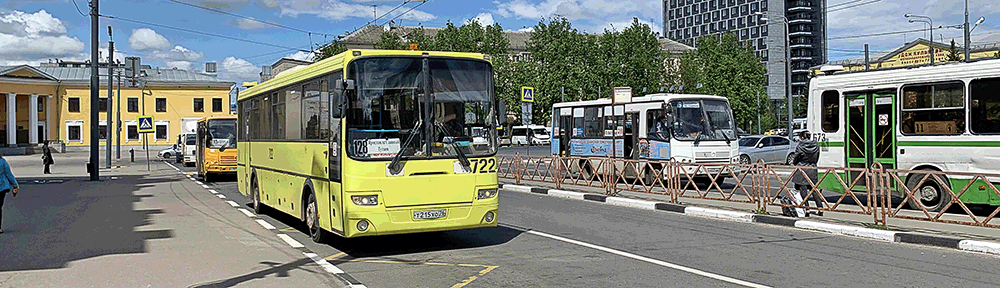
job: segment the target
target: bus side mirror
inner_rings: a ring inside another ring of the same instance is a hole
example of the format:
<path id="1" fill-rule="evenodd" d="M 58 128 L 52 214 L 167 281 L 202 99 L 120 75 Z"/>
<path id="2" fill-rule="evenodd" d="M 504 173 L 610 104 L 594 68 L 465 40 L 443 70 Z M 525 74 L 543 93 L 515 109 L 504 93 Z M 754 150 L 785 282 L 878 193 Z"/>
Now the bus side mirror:
<path id="1" fill-rule="evenodd" d="M 347 79 L 345 80 L 339 79 L 334 82 L 334 89 L 336 89 L 335 93 L 331 93 L 332 97 L 331 102 L 331 118 L 342 118 L 344 113 L 343 109 L 344 103 L 345 105 L 346 94 L 355 89 L 355 83 L 353 79 Z"/>
<path id="2" fill-rule="evenodd" d="M 497 109 L 498 113 L 497 114 L 498 124 L 502 125 L 507 123 L 506 111 L 505 102 L 501 100 L 502 101 L 498 101 L 497 106 L 498 104 Z"/>

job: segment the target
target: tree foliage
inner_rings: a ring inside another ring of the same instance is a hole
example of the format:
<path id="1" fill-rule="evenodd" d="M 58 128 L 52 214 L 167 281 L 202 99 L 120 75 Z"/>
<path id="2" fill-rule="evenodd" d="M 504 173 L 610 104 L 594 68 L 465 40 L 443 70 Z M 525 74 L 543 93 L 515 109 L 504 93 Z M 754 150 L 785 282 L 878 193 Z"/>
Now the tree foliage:
<path id="1" fill-rule="evenodd" d="M 346 45 L 337 41 L 332 42 L 324 45 L 319 48 L 317 53 L 313 54 L 313 62 L 317 62 L 322 60 L 347 51 Z"/>
<path id="2" fill-rule="evenodd" d="M 962 59 L 961 53 L 958 48 L 957 50 L 956 44 L 954 39 L 952 39 L 950 44 L 949 53 L 947 56 L 947 61 L 961 61 Z"/>
<path id="3" fill-rule="evenodd" d="M 397 50 L 406 49 L 399 35 L 392 31 L 386 31 L 380 35 L 379 41 L 374 44 L 374 49 Z"/>
<path id="4" fill-rule="evenodd" d="M 740 42 L 737 36 L 731 33 L 725 33 L 720 35 L 705 35 L 696 40 L 698 49 L 685 52 L 680 62 L 682 92 L 717 95 L 729 99 L 737 126 L 746 129 L 751 127 L 750 122 L 756 122 L 758 113 L 764 107 L 758 107 L 758 102 L 762 104 L 770 104 L 767 95 L 764 84 L 766 80 L 766 69 L 753 52 L 751 47 Z M 762 122 L 767 123 L 776 122 L 771 114 L 761 114 Z"/>

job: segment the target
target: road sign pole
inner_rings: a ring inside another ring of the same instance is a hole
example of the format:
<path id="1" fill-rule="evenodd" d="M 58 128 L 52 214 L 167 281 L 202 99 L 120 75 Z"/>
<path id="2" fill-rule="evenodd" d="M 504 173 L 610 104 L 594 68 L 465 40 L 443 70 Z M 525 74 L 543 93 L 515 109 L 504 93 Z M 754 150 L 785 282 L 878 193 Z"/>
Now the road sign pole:
<path id="1" fill-rule="evenodd" d="M 533 96 L 533 87 L 522 86 L 522 125 L 526 126 L 531 125 L 532 119 L 533 109 L 532 105 L 534 97 Z M 532 135 L 530 127 L 528 127 L 525 134 L 526 140 L 526 156 L 530 156 L 530 148 L 532 140 Z"/>

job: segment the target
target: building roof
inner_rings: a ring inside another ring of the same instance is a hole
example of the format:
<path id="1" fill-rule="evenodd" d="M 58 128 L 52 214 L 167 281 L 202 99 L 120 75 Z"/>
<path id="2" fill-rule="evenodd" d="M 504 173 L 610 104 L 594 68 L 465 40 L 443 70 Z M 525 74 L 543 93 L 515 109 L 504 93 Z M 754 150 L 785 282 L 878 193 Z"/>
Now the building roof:
<path id="1" fill-rule="evenodd" d="M 906 44 L 892 49 L 874 52 L 869 52 L 869 63 L 873 63 L 885 61 L 899 53 L 907 50 L 919 44 L 929 45 L 930 41 L 922 38 L 919 38 Z M 994 50 L 1000 49 L 1000 42 L 988 43 L 985 41 L 992 41 L 989 39 L 1000 41 L 1000 33 L 993 33 L 996 35 L 981 35 L 978 41 L 972 42 L 971 48 L 971 52 Z M 849 65 L 864 64 L 865 55 L 830 62 L 827 64 L 838 65 Z M 950 49 L 950 43 L 943 43 L 935 41 L 933 45 L 945 49 Z M 962 43 L 956 39 L 956 48 L 960 50 L 964 49 Z"/>
<path id="2" fill-rule="evenodd" d="M 688 50 L 694 50 L 695 48 L 679 42 L 663 37 L 658 39 L 661 49 L 669 53 L 679 53 Z"/>
<path id="3" fill-rule="evenodd" d="M 45 66 L 38 67 L 27 65 L 19 65 L 17 66 L 0 66 L 0 78 L 51 81 L 69 84 L 76 84 L 89 85 L 91 67 L 67 67 Z M 157 69 L 141 69 L 147 85 L 162 86 L 198 86 L 221 87 L 230 87 L 236 83 L 219 79 L 213 75 L 201 74 L 179 69 Z M 35 75 L 28 77 L 7 75 L 14 72 L 23 70 Z M 99 76 L 99 83 L 108 83 L 107 76 Z M 107 73 L 107 68 L 100 68 L 98 72 L 102 75 Z"/>

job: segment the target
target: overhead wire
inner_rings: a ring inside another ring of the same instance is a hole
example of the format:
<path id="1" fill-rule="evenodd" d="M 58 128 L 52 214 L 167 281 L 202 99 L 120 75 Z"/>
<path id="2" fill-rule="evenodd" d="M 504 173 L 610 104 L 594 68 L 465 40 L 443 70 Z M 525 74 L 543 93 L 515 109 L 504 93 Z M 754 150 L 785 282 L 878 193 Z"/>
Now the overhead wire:
<path id="1" fill-rule="evenodd" d="M 167 1 L 188 6 L 197 8 L 213 12 L 231 16 L 248 20 L 277 27 L 308 34 L 317 34 L 326 35 L 326 33 L 305 30 L 276 23 L 268 21 L 261 20 L 251 17 L 237 14 L 209 7 L 204 6 L 181 1 L 177 0 L 165 0 Z"/>
<path id="2" fill-rule="evenodd" d="M 72 0 L 73 4 L 76 8 L 76 9 L 81 16 L 86 17 L 88 16 L 81 11 L 79 7 L 76 1 L 77 0 Z"/>
<path id="3" fill-rule="evenodd" d="M 832 9 L 827 8 L 827 13 L 839 11 L 856 7 L 860 6 L 874 3 L 881 2 L 881 0 L 871 0 L 871 1 L 852 5 L 843 7 L 839 7 Z"/>
<path id="4" fill-rule="evenodd" d="M 220 38 L 237 41 L 285 49 L 289 50 L 294 49 L 299 50 L 297 48 L 252 40 L 228 36 L 212 33 L 183 28 L 160 24 L 153 23 L 108 15 L 99 15 L 100 17 L 139 24 L 180 31 L 195 34 Z"/>

